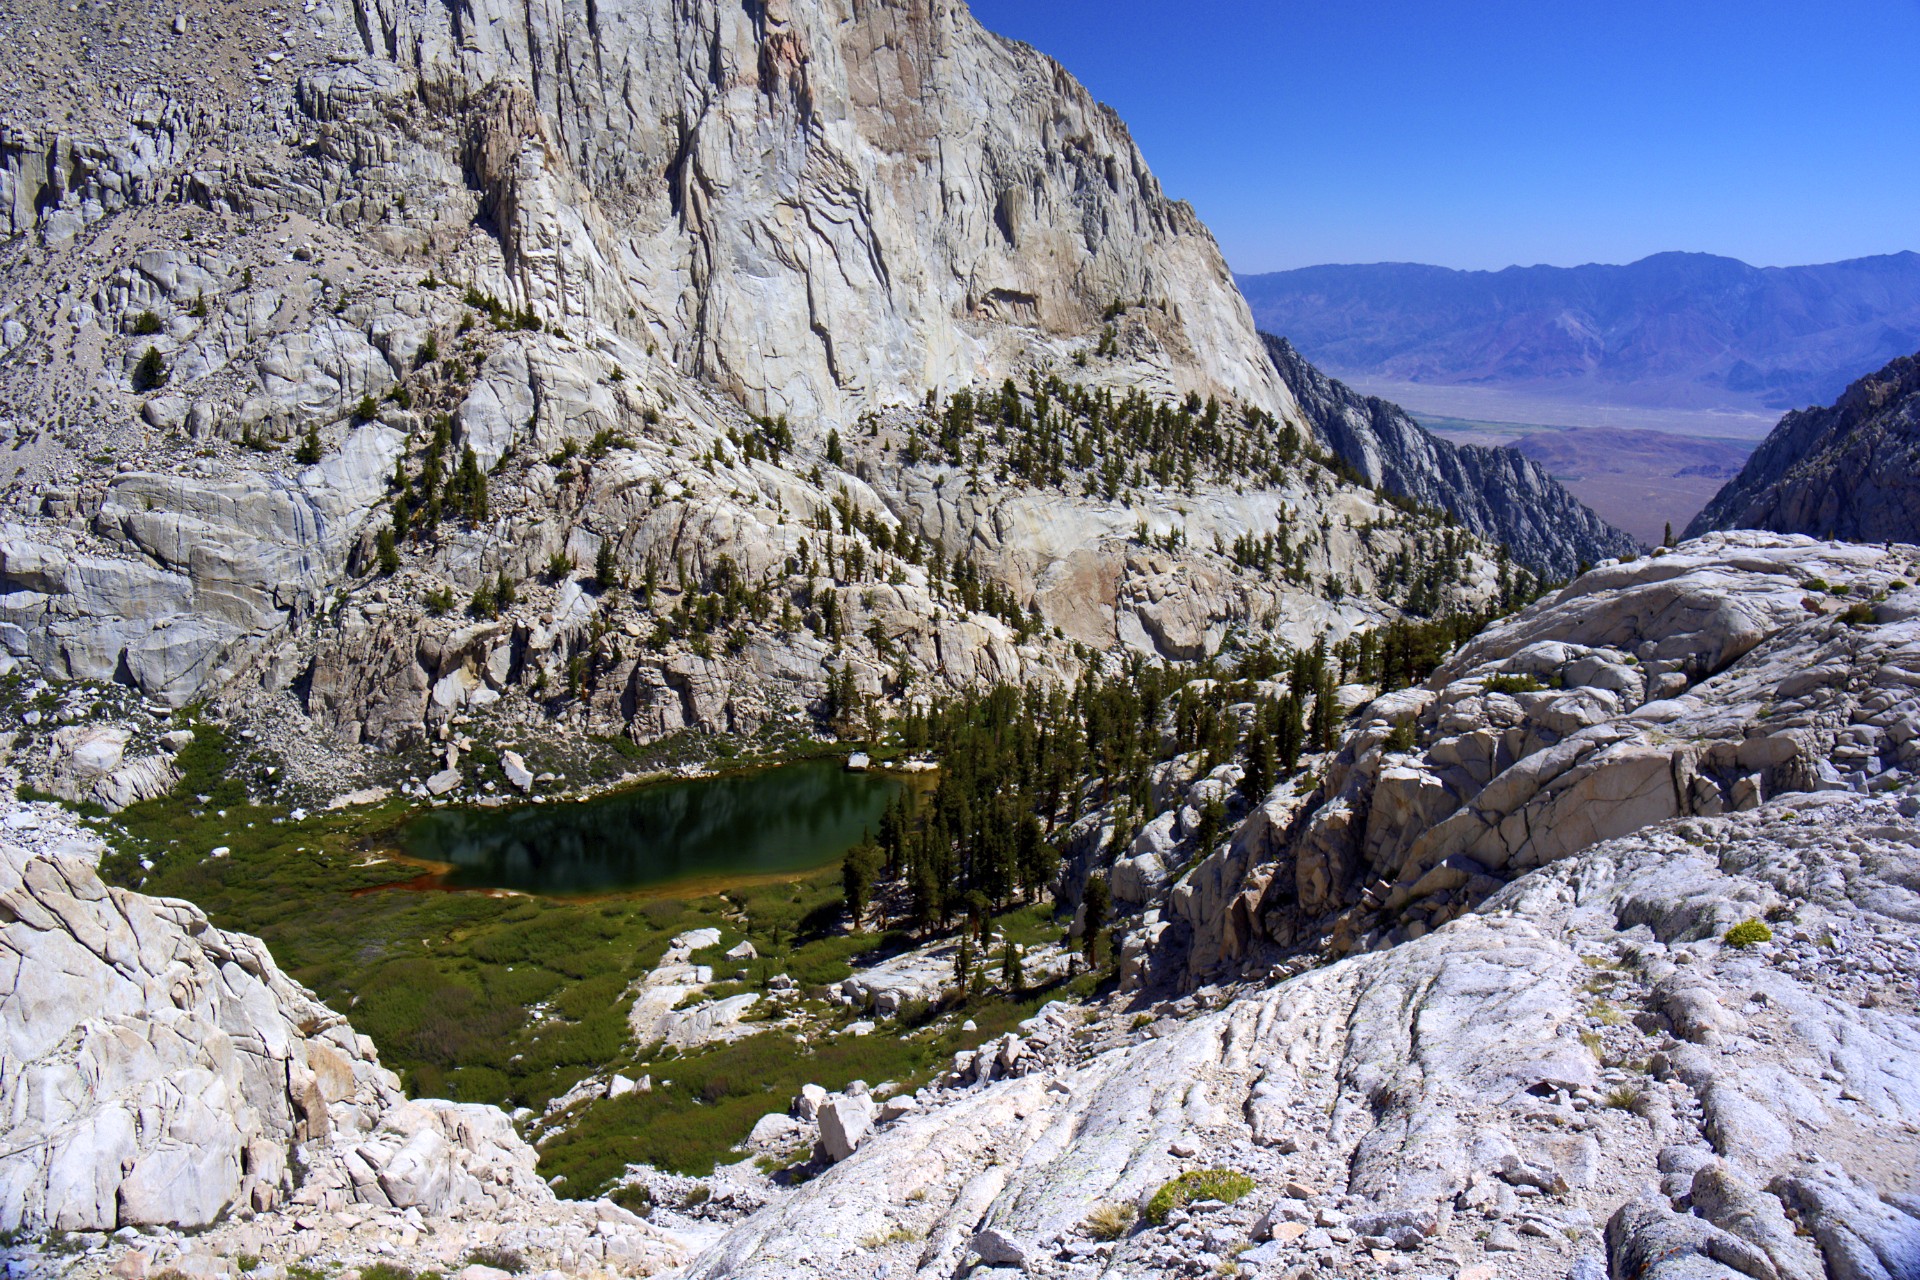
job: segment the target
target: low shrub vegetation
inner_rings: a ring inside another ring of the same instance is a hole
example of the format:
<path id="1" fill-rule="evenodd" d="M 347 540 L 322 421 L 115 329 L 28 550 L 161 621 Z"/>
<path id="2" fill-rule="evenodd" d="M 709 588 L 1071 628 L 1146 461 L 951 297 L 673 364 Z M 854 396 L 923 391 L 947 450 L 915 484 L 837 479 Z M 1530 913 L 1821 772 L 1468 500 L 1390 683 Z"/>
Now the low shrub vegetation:
<path id="1" fill-rule="evenodd" d="M 1250 1176 L 1235 1170 L 1217 1168 L 1189 1171 L 1162 1185 L 1148 1202 L 1144 1217 L 1156 1224 L 1164 1224 L 1173 1210 L 1201 1200 L 1215 1200 L 1231 1205 L 1253 1191 L 1255 1184 Z"/>
<path id="2" fill-rule="evenodd" d="M 464 1265 L 479 1265 L 518 1275 L 528 1270 L 528 1264 L 523 1255 L 512 1249 L 496 1246 L 482 1246 L 469 1251 L 464 1260 Z"/>
<path id="3" fill-rule="evenodd" d="M 1116 1241 L 1126 1236 L 1133 1228 L 1138 1219 L 1138 1212 L 1132 1205 L 1104 1203 L 1095 1207 L 1088 1215 L 1083 1224 L 1089 1236 L 1098 1241 Z"/>

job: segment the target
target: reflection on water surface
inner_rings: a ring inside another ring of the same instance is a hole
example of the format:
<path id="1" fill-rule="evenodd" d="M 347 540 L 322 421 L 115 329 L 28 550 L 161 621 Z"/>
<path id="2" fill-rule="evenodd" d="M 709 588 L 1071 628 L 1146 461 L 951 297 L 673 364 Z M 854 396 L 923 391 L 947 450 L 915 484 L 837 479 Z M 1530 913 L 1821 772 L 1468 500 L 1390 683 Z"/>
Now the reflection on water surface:
<path id="1" fill-rule="evenodd" d="M 877 833 L 882 812 L 901 786 L 899 780 L 875 773 L 848 772 L 838 760 L 822 759 L 720 777 L 655 784 L 581 803 L 530 805 L 502 809 L 448 808 L 427 812 L 403 828 L 402 845 L 409 856 L 452 865 L 436 882 L 448 888 L 500 888 L 563 896 L 654 887 L 685 881 L 809 871 L 833 861 L 867 832 Z"/>

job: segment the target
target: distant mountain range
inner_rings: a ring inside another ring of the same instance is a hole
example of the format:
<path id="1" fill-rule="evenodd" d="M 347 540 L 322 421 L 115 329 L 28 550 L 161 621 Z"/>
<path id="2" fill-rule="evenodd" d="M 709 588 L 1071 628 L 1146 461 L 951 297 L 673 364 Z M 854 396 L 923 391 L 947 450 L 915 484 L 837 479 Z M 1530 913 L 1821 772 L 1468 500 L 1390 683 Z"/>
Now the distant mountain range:
<path id="1" fill-rule="evenodd" d="M 1261 330 L 1286 336 L 1308 359 L 1340 377 L 1438 385 L 1521 389 L 1566 399 L 1678 409 L 1778 410 L 1830 401 L 1860 375 L 1920 346 L 1920 254 L 1904 252 L 1817 266 L 1759 269 L 1733 259 L 1698 253 L 1661 253 L 1624 266 L 1514 267 L 1495 272 L 1470 272 L 1412 264 L 1332 265 L 1237 278 Z"/>

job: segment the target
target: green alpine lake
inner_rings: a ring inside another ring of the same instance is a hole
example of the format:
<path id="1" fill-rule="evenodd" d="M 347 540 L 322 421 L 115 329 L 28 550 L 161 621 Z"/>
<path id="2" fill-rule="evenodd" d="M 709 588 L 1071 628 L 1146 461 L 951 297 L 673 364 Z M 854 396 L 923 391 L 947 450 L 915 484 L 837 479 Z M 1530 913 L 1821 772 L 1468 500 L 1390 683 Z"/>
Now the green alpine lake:
<path id="1" fill-rule="evenodd" d="M 447 865 L 448 870 L 415 882 L 422 888 L 503 889 L 557 896 L 575 896 L 732 881 L 812 871 L 833 862 L 866 834 L 877 833 L 882 812 L 904 784 L 880 773 L 848 771 L 838 758 L 813 760 L 704 778 L 658 782 L 577 803 L 529 804 L 499 808 L 452 807 L 430 811 L 409 822 L 400 833 L 401 847 L 409 857 Z"/>

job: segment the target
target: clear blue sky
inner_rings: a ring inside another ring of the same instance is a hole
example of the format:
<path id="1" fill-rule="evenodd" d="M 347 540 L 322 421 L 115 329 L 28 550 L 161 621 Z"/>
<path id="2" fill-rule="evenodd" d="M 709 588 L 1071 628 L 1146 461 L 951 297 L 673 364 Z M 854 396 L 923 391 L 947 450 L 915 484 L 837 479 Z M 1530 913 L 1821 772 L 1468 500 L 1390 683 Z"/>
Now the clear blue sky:
<path id="1" fill-rule="evenodd" d="M 1122 115 L 1169 194 L 1191 201 L 1215 232 L 1235 270 L 1248 273 L 1330 262 L 1418 261 L 1472 269 L 1536 263 L 1622 262 L 1667 249 L 1708 251 L 1777 266 L 1920 248 L 1920 73 L 1920 0 L 1470 0 L 973 0 L 972 11 L 988 27 L 1049 52 Z"/>

